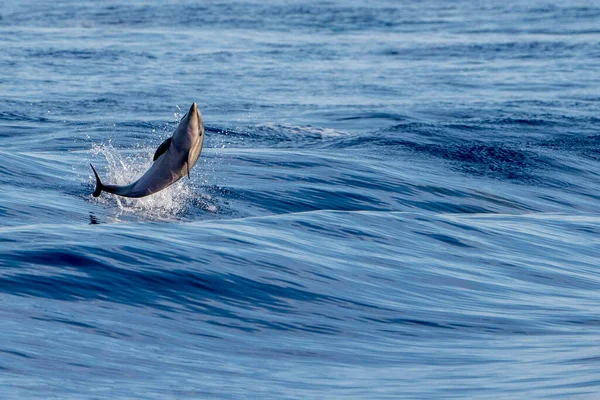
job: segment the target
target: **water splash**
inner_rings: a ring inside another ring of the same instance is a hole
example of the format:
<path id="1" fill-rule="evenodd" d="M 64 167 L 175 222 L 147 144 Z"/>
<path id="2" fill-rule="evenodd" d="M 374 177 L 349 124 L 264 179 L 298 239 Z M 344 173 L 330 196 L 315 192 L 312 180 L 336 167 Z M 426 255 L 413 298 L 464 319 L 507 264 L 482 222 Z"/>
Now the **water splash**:
<path id="1" fill-rule="evenodd" d="M 170 219 L 181 217 L 192 203 L 198 197 L 194 191 L 193 184 L 186 179 L 181 180 L 161 191 L 152 195 L 140 198 L 127 198 L 104 193 L 96 199 L 101 203 L 118 207 L 121 212 L 116 216 L 117 220 L 123 213 L 135 213 L 149 219 L 159 220 Z M 118 185 L 126 185 L 138 179 L 151 165 L 154 148 L 143 148 L 138 146 L 132 151 L 123 151 L 115 149 L 109 139 L 108 144 L 93 144 L 91 151 L 93 156 L 105 158 L 108 171 L 103 177 L 103 182 Z M 95 183 L 95 178 L 90 174 L 90 180 Z M 207 206 L 209 212 L 211 207 Z"/>

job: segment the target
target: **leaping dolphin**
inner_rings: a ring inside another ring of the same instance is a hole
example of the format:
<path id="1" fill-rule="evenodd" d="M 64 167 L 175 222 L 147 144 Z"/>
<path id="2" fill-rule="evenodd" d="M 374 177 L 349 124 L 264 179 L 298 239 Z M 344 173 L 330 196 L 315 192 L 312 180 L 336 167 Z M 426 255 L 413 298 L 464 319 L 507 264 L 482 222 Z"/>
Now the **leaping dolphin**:
<path id="1" fill-rule="evenodd" d="M 110 185 L 103 185 L 94 167 L 90 164 L 96 178 L 96 186 L 93 196 L 98 197 L 102 191 L 126 197 L 140 198 L 152 194 L 164 189 L 176 182 L 187 174 L 189 179 L 189 171 L 196 163 L 202 150 L 204 138 L 204 124 L 203 119 L 194 102 L 188 113 L 181 121 L 171 137 L 167 139 L 159 146 L 154 155 L 152 165 L 145 174 L 136 181 L 126 186 Z"/>

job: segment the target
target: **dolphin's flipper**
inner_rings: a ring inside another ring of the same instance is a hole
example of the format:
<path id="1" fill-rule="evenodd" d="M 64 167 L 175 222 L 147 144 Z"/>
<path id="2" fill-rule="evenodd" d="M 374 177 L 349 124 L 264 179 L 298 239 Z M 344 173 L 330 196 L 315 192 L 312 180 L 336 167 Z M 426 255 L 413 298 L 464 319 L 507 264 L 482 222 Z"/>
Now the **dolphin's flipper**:
<path id="1" fill-rule="evenodd" d="M 166 152 L 171 143 L 172 139 L 170 136 L 169 138 L 164 141 L 157 149 L 154 155 L 153 160 L 154 161 L 156 161 L 162 154 Z"/>
<path id="2" fill-rule="evenodd" d="M 90 164 L 96 178 L 96 187 L 94 193 L 93 191 L 93 196 L 96 197 L 98 197 L 101 193 L 104 188 L 104 186 L 101 182 L 100 178 L 92 164 Z"/>
<path id="3" fill-rule="evenodd" d="M 190 169 L 194 166 L 200 155 L 202 148 L 203 143 L 202 130 L 200 134 L 200 139 L 201 139 L 199 143 L 191 148 L 188 153 L 187 158 L 186 166 L 187 170 L 188 179 L 192 179 L 190 177 Z M 203 131 L 203 126 L 202 129 Z"/>

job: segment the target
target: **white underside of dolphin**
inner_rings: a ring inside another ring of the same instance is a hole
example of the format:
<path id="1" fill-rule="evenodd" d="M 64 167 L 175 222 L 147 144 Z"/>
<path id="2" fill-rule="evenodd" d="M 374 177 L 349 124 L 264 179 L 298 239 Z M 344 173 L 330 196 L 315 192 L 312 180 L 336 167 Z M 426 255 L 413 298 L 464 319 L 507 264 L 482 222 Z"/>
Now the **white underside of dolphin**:
<path id="1" fill-rule="evenodd" d="M 98 197 L 102 191 L 126 197 L 140 198 L 155 193 L 168 187 L 186 175 L 189 177 L 189 172 L 196 163 L 202 150 L 204 138 L 204 123 L 201 115 L 197 108 L 197 103 L 193 103 L 188 113 L 181 121 L 171 137 L 165 140 L 156 150 L 153 163 L 146 173 L 133 183 L 124 186 L 112 185 L 103 185 L 94 167 L 90 164 L 96 178 L 96 186 L 93 196 Z"/>

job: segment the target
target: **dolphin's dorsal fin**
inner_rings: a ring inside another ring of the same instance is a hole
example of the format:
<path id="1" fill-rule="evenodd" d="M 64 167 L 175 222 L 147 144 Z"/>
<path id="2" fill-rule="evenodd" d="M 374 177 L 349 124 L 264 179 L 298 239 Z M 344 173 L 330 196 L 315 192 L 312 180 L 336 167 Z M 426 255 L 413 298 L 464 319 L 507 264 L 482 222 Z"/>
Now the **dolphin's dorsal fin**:
<path id="1" fill-rule="evenodd" d="M 171 143 L 172 138 L 171 137 L 167 139 L 157 148 L 157 149 L 154 155 L 153 160 L 154 161 L 156 161 L 162 154 L 166 152 Z"/>

